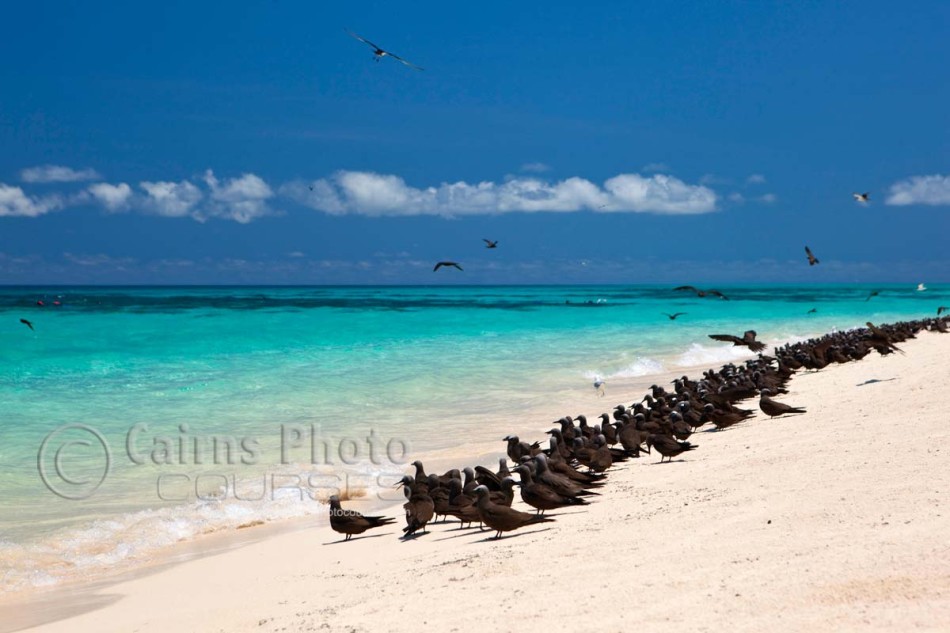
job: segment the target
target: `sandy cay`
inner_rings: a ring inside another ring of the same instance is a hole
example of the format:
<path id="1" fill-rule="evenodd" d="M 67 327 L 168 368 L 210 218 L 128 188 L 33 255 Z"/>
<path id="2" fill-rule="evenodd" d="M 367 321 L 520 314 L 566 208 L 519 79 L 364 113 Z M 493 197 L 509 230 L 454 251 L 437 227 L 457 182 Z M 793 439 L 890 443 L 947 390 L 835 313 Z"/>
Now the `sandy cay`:
<path id="1" fill-rule="evenodd" d="M 251 545 L 174 565 L 156 572 L 69 598 L 58 610 L 56 591 L 28 604 L 0 606 L 0 630 L 14 630 L 57 614 L 74 614 L 29 630 L 49 632 L 250 631 L 516 631 L 538 626 L 577 631 L 663 631 L 950 630 L 950 388 L 946 360 L 950 354 L 950 337 L 924 333 L 902 345 L 906 352 L 795 375 L 782 401 L 809 409 L 805 415 L 770 420 L 761 416 L 728 430 L 696 433 L 691 440 L 701 448 L 670 464 L 658 464 L 658 454 L 614 466 L 600 500 L 584 509 L 556 512 L 557 522 L 528 528 L 496 542 L 477 529 L 457 530 L 457 523 L 432 525 L 430 534 L 408 543 L 397 540 L 399 528 L 387 528 L 370 537 L 341 544 L 324 519 L 308 529 L 280 534 Z M 402 519 L 398 506 L 389 512 Z"/>

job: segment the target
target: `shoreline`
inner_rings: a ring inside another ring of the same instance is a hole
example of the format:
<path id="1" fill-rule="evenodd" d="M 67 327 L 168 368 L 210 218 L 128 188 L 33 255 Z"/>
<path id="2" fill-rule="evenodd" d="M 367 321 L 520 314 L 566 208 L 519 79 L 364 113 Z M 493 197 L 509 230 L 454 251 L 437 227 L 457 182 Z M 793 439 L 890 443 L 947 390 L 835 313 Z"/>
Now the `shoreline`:
<path id="1" fill-rule="evenodd" d="M 147 585 L 151 583 L 161 584 L 163 578 L 172 577 L 189 577 L 189 568 L 194 569 L 207 566 L 213 560 L 223 561 L 245 559 L 253 554 L 253 550 L 264 549 L 273 553 L 278 543 L 286 541 L 295 543 L 299 546 L 304 533 L 319 532 L 318 540 L 323 541 L 331 540 L 327 536 L 333 536 L 326 526 L 326 518 L 322 517 L 315 525 L 303 526 L 298 530 L 287 532 L 277 529 L 275 534 L 267 536 L 261 539 L 252 539 L 252 543 L 236 548 L 231 548 L 221 552 L 211 552 L 196 559 L 187 560 L 182 562 L 177 561 L 169 566 L 163 564 L 158 569 L 132 574 L 133 578 L 129 580 L 120 580 L 115 583 L 108 583 L 99 589 L 88 593 L 84 596 L 87 600 L 94 596 L 99 602 L 90 601 L 94 610 L 89 612 L 85 615 L 79 615 L 80 619 L 119 608 L 116 602 L 102 603 L 102 593 L 116 591 L 130 597 L 141 595 L 133 589 L 143 584 Z M 440 555 L 437 546 L 434 552 L 428 544 L 447 539 L 454 541 L 471 541 L 479 538 L 474 534 L 470 537 L 466 537 L 466 531 L 448 530 L 442 526 L 435 526 L 431 536 L 417 542 L 387 544 L 381 547 L 371 538 L 364 541 L 356 540 L 363 545 L 351 547 L 357 543 L 348 544 L 347 550 L 354 549 L 354 555 L 358 558 L 366 556 L 368 552 L 375 549 L 388 552 L 394 550 L 393 557 L 400 558 L 403 549 L 410 552 L 410 548 L 427 549 L 425 553 L 427 558 Z M 733 438 L 740 432 L 746 432 L 750 428 L 756 428 L 762 424 L 773 425 L 782 420 L 760 422 L 761 414 L 757 414 L 756 418 L 727 431 L 715 433 L 700 432 L 694 436 L 701 446 L 699 451 L 692 453 L 686 463 L 702 464 L 707 462 L 707 448 L 709 456 L 709 462 L 722 460 L 718 449 L 712 447 L 719 443 L 719 437 Z M 615 506 L 618 500 L 614 498 L 619 490 L 636 491 L 636 486 L 624 485 L 629 483 L 633 472 L 643 470 L 640 466 L 654 462 L 652 458 L 644 456 L 637 464 L 635 459 L 633 464 L 623 464 L 613 470 L 611 474 L 612 484 L 616 483 L 621 485 L 609 485 L 603 499 L 589 507 L 586 512 L 577 514 L 602 514 Z M 792 393 L 782 399 L 788 401 L 809 395 L 800 389 L 802 384 L 807 385 L 817 381 L 820 388 L 823 376 L 830 376 L 841 373 L 844 369 L 854 369 L 864 367 L 875 368 L 871 365 L 893 362 L 891 357 L 882 358 L 875 355 L 867 359 L 845 365 L 835 366 L 817 373 L 801 372 L 797 373 L 790 386 Z M 917 341 L 908 341 L 904 346 L 912 349 L 907 352 L 907 358 L 930 351 L 929 357 L 933 355 L 934 347 L 939 347 L 938 341 L 942 339 L 931 333 L 920 333 Z M 8 604 L 9 600 L 1 600 L 0 605 L 0 611 L 4 616 L 8 616 L 14 612 L 13 619 L 4 617 L 0 618 L 0 622 L 25 622 L 23 618 L 28 616 L 21 615 L 18 619 L 15 614 L 15 610 L 24 606 Z M 522 540 L 526 541 L 537 542 L 537 537 L 529 540 L 528 535 L 538 532 L 545 533 L 550 530 L 560 531 L 562 528 L 557 525 L 563 521 L 559 519 L 551 528 L 537 529 L 525 532 L 524 537 L 516 532 L 514 542 L 517 542 L 519 547 Z M 59 605 L 62 610 L 56 617 L 69 617 L 69 604 Z M 890 387 L 890 383 L 886 383 L 881 378 L 879 383 L 867 383 L 866 387 L 873 384 L 879 389 Z M 45 597 L 52 598 L 55 593 L 62 591 L 64 587 L 58 587 L 49 592 L 43 592 Z M 563 522 L 570 522 L 574 513 L 560 512 L 564 517 Z M 509 539 L 503 539 L 499 544 L 500 548 L 511 549 L 503 545 L 508 543 Z M 310 522 L 313 516 L 302 518 L 300 522 Z M 744 449 L 754 451 L 757 447 L 751 444 Z M 499 450 L 494 454 L 503 454 L 503 449 L 498 442 Z M 65 620 L 57 620 L 46 624 L 54 625 Z M 75 609 L 80 605 L 73 604 L 73 615 L 77 615 Z M 924 348 L 923 340 L 929 343 L 929 349 Z M 611 531 L 610 527 L 604 527 L 600 531 Z M 133 587 L 132 593 L 125 592 L 128 587 Z M 459 544 L 446 549 L 459 549 Z M 77 595 L 76 600 L 83 600 L 83 595 Z M 599 531 L 592 528 L 587 530 L 581 529 L 580 531 Z M 608 401 L 612 401 L 612 394 L 608 393 Z M 401 513 L 397 511 L 391 513 L 398 517 Z M 334 549 L 331 555 L 337 555 L 338 550 Z M 525 439 L 536 439 L 531 436 L 525 436 Z M 30 611 L 30 606 L 26 605 L 25 611 Z M 943 347 L 947 348 L 947 343 L 943 342 Z M 796 418 L 788 418 L 791 423 Z M 247 532 L 257 532 L 255 528 Z M 662 471 L 666 471 L 668 467 L 663 467 Z M 897 380 L 889 377 L 888 381 Z M 824 404 L 819 400 L 818 406 Z M 456 540 L 455 536 L 463 537 Z M 807 415 L 798 417 L 804 419 Z M 797 405 L 801 402 L 792 402 Z M 82 594 L 81 589 L 77 594 Z M 682 372 L 676 372 L 678 376 Z M 446 533 L 452 535 L 446 537 Z M 448 552 L 440 552 L 444 555 Z M 245 622 L 243 626 L 249 626 Z"/>

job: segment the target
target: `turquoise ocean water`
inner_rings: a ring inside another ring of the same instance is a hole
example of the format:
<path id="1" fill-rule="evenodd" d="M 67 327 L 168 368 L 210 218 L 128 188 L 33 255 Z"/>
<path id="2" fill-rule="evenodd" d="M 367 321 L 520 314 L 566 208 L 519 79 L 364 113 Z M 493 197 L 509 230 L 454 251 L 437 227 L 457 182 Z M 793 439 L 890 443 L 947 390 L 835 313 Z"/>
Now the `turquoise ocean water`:
<path id="1" fill-rule="evenodd" d="M 935 315 L 937 306 L 950 304 L 950 286 L 933 286 L 922 292 L 910 286 L 719 287 L 729 302 L 651 286 L 449 287 L 0 287 L 0 592 L 53 584 L 154 555 L 163 547 L 209 532 L 253 522 L 320 513 L 316 502 L 345 481 L 372 494 L 384 488 L 380 475 L 407 472 L 405 463 L 421 456 L 463 454 L 470 443 L 495 443 L 510 430 L 547 427 L 553 415 L 599 412 L 642 393 L 623 393 L 623 388 L 752 356 L 739 349 L 707 339 L 707 334 L 757 330 L 760 340 L 774 344 L 859 325 Z M 607 379 L 607 400 L 597 400 L 591 383 L 596 376 Z M 673 323 L 661 313 L 686 312 Z"/>

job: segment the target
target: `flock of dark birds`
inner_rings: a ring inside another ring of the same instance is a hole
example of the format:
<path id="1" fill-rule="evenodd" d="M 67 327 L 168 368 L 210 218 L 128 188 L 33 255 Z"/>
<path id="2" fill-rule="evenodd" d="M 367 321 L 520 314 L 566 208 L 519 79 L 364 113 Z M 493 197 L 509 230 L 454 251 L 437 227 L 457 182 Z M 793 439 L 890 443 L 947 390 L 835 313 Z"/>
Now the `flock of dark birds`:
<path id="1" fill-rule="evenodd" d="M 727 364 L 717 371 L 709 369 L 696 381 L 683 376 L 674 381 L 672 392 L 656 385 L 638 402 L 617 405 L 613 411 L 600 414 L 598 423 L 590 424 L 584 415 L 566 416 L 554 422 L 545 448 L 541 442 L 526 443 L 516 436 L 506 436 L 507 458 L 500 458 L 497 471 L 481 466 L 452 469 L 440 475 L 426 472 L 421 461 L 414 462 L 415 473 L 399 480 L 406 498 L 404 540 L 426 533 L 431 522 L 458 520 L 460 529 L 477 525 L 492 530 L 495 538 L 519 528 L 554 520 L 546 511 L 587 505 L 595 500 L 614 465 L 656 451 L 663 463 L 699 447 L 687 440 L 707 424 L 719 431 L 751 418 L 755 411 L 737 405 L 758 395 L 758 408 L 771 418 L 806 412 L 772 398 L 788 393 L 786 385 L 797 370 L 819 371 L 831 365 L 859 360 L 874 351 L 882 356 L 901 351 L 897 345 L 924 330 L 946 333 L 950 316 L 939 316 L 949 308 L 942 307 L 938 317 L 879 326 L 868 322 L 866 328 L 828 334 L 802 342 L 778 347 L 768 356 L 752 330 L 729 340 L 759 352 L 758 357 L 741 365 Z M 395 523 L 395 518 L 365 515 L 342 508 L 338 497 L 330 497 L 330 526 L 347 540 L 370 529 Z M 516 485 L 521 499 L 534 513 L 513 509 Z"/>

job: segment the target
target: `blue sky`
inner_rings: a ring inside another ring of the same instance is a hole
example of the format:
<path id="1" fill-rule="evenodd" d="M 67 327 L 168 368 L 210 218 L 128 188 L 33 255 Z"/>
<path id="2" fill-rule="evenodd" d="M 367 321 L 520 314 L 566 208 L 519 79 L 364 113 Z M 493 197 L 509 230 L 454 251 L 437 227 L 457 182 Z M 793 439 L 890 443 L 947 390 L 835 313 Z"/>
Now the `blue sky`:
<path id="1" fill-rule="evenodd" d="M 6 7 L 0 33 L 0 283 L 314 283 L 801 282 L 950 281 L 950 130 L 947 126 L 950 4 L 938 2 L 757 2 L 331 3 L 273 0 L 243 3 L 30 2 Z M 421 73 L 389 59 L 374 64 L 371 49 L 346 35 L 346 27 L 425 68 Z M 457 259 L 466 271 L 430 270 L 438 259 Z M 807 243 L 823 263 L 809 269 L 803 253 Z M 869 205 L 856 203 L 852 192 L 871 192 Z M 499 239 L 499 249 L 485 250 L 481 238 Z"/>

